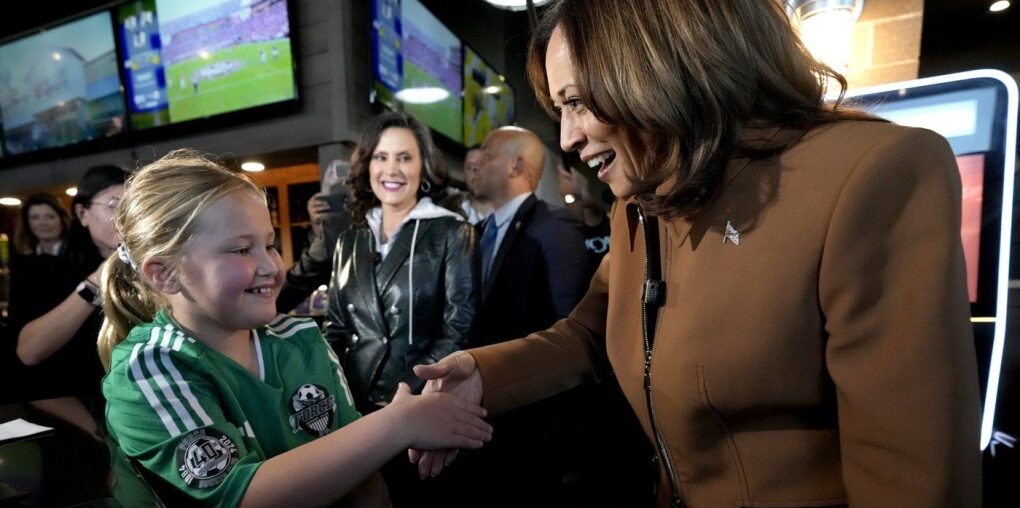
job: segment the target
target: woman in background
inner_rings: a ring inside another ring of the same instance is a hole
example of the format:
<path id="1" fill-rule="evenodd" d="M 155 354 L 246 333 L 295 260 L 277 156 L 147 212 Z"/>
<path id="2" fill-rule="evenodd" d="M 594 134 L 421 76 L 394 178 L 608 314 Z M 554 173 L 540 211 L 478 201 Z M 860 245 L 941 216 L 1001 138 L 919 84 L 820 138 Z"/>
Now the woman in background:
<path id="1" fill-rule="evenodd" d="M 95 346 L 102 320 L 100 311 L 99 280 L 102 261 L 116 250 L 119 241 L 112 222 L 113 213 L 124 191 L 125 171 L 117 166 L 104 165 L 90 168 L 77 185 L 78 191 L 72 202 L 74 217 L 67 238 L 67 245 L 61 256 L 34 256 L 21 258 L 22 263 L 12 266 L 10 318 L 17 341 L 17 357 L 27 367 L 28 381 L 18 388 L 25 400 L 68 395 L 81 396 L 89 403 L 98 401 L 103 370 Z"/>
<path id="2" fill-rule="evenodd" d="M 474 229 L 458 215 L 434 204 L 430 196 L 443 192 L 448 175 L 438 159 L 427 127 L 408 114 L 389 112 L 372 119 L 355 150 L 347 183 L 351 198 L 348 207 L 355 225 L 340 236 L 335 250 L 325 335 L 342 352 L 341 361 L 357 406 L 364 413 L 371 413 L 390 402 L 400 381 L 408 384 L 416 394 L 425 383 L 411 372 L 414 365 L 432 363 L 464 346 L 475 313 L 476 273 Z M 396 506 L 406 502 L 423 503 L 415 468 L 398 457 L 382 470 Z"/>
<path id="3" fill-rule="evenodd" d="M 38 193 L 30 196 L 22 206 L 19 212 L 19 219 L 13 242 L 16 254 L 23 255 L 57 255 L 61 253 L 66 245 L 64 241 L 70 226 L 70 215 L 60 201 L 50 193 Z"/>

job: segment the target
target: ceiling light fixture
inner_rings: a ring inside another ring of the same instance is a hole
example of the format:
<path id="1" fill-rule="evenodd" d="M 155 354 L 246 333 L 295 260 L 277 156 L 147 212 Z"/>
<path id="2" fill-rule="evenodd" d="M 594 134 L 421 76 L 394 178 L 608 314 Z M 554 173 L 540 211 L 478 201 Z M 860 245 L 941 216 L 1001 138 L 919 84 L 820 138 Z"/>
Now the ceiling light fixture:
<path id="1" fill-rule="evenodd" d="M 498 8 L 513 11 L 523 11 L 527 9 L 527 0 L 485 0 L 490 4 Z M 533 4 L 537 7 L 546 4 L 550 0 L 533 0 Z"/>
<path id="2" fill-rule="evenodd" d="M 442 88 L 429 86 L 427 87 L 416 87 L 403 89 L 396 92 L 395 96 L 399 101 L 411 104 L 429 104 L 439 102 L 445 100 L 450 96 L 450 92 Z"/>
<path id="3" fill-rule="evenodd" d="M 0 205 L 9 206 L 17 206 L 21 205 L 22 201 L 16 197 L 12 197 L 8 196 L 9 197 L 4 197 L 0 198 Z"/>
<path id="4" fill-rule="evenodd" d="M 249 161 L 241 164 L 241 169 L 247 172 L 260 172 L 265 170 L 265 165 L 259 162 L 255 161 Z"/>
<path id="5" fill-rule="evenodd" d="M 1005 10 L 1009 8 L 1011 4 L 1009 0 L 1000 0 L 996 1 L 990 5 L 989 10 L 992 12 L 1000 12 Z"/>
<path id="6" fill-rule="evenodd" d="M 854 22 L 858 19 L 865 0 L 786 0 L 786 11 L 799 33 L 802 41 L 814 58 L 841 73 L 845 73 L 848 68 L 853 28 Z"/>

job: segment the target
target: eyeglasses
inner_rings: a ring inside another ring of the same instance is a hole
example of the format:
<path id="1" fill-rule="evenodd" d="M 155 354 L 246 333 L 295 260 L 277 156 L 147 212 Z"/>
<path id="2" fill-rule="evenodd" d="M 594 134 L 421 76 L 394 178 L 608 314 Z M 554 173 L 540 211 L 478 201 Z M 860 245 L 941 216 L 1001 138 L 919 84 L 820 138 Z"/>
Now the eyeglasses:
<path id="1" fill-rule="evenodd" d="M 110 212 L 115 211 L 120 202 L 120 198 L 113 198 L 106 202 L 96 201 L 90 201 L 90 204 L 96 204 L 105 206 Z"/>

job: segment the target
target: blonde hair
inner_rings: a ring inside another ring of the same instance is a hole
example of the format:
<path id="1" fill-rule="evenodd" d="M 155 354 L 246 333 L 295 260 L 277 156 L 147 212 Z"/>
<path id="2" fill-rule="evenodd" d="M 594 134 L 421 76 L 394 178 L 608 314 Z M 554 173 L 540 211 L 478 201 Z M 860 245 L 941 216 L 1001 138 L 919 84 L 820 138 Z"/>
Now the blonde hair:
<path id="1" fill-rule="evenodd" d="M 144 167 L 130 177 L 114 218 L 116 228 L 120 235 L 124 257 L 114 256 L 107 262 L 102 274 L 102 304 L 105 317 L 98 341 L 99 353 L 105 368 L 109 370 L 111 352 L 116 345 L 123 341 L 134 326 L 152 321 L 157 311 L 168 304 L 161 294 L 153 289 L 139 271 L 144 260 L 157 255 L 165 260 L 171 277 L 177 269 L 183 245 L 195 234 L 196 221 L 207 208 L 219 198 L 240 190 L 252 192 L 265 200 L 265 191 L 242 173 L 230 170 L 190 149 L 179 149 Z"/>

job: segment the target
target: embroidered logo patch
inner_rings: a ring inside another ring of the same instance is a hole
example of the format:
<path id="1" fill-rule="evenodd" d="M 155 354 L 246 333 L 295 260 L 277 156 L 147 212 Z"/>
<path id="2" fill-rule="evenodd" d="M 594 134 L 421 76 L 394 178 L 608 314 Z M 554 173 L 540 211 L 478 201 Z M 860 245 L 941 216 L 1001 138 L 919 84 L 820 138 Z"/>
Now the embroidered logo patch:
<path id="1" fill-rule="evenodd" d="M 329 394 L 323 386 L 311 384 L 306 384 L 298 388 L 291 398 L 292 415 L 288 419 L 294 434 L 302 430 L 316 437 L 321 437 L 329 433 L 331 425 L 337 409 L 335 397 Z"/>
<path id="2" fill-rule="evenodd" d="M 179 474 L 185 483 L 191 487 L 201 489 L 211 488 L 221 483 L 229 472 L 239 460 L 239 453 L 235 444 L 227 436 L 212 428 L 202 428 L 194 431 L 184 436 L 177 448 L 176 453 Z"/>

